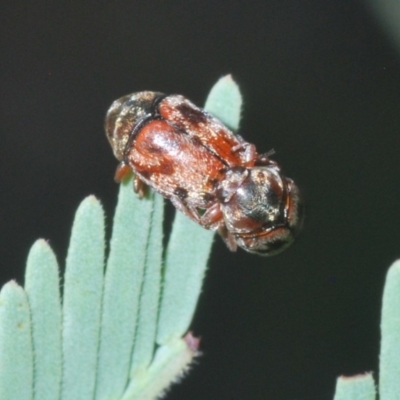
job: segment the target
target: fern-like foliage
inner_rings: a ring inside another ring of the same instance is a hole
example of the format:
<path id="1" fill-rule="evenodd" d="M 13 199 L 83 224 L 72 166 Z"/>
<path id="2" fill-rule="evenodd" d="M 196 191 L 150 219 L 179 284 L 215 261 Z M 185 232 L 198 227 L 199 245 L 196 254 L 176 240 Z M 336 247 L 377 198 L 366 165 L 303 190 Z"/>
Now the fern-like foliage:
<path id="1" fill-rule="evenodd" d="M 177 212 L 166 249 L 162 245 L 163 199 L 153 192 L 148 198 L 141 200 L 134 194 L 131 179 L 121 184 L 109 247 L 110 251 L 105 262 L 106 243 L 104 213 L 100 203 L 93 195 L 83 200 L 76 213 L 71 235 L 63 281 L 63 298 L 59 286 L 59 270 L 55 256 L 46 240 L 38 240 L 32 247 L 28 256 L 24 288 L 12 281 L 4 285 L 0 293 L 0 400 L 111 400 L 155 399 L 161 396 L 170 385 L 181 377 L 198 353 L 199 341 L 188 332 L 201 288 L 213 240 L 213 233 L 202 228 Z M 207 100 L 207 110 L 236 129 L 239 122 L 241 99 L 239 89 L 229 75 L 216 83 Z"/>
<path id="2" fill-rule="evenodd" d="M 0 292 L 0 400 L 148 400 L 162 397 L 169 386 L 180 379 L 198 353 L 199 341 L 188 331 L 196 306 L 213 240 L 213 233 L 200 227 L 177 212 L 166 250 L 162 245 L 163 199 L 153 192 L 147 199 L 139 200 L 132 190 L 130 178 L 121 184 L 109 247 L 110 251 L 105 262 L 106 247 L 104 214 L 100 202 L 93 196 L 86 198 L 78 208 L 73 225 L 67 257 L 62 298 L 59 283 L 59 270 L 55 256 L 47 242 L 41 239 L 33 245 L 28 255 L 24 288 L 12 281 L 4 285 Z M 400 261 L 396 261 L 388 272 L 383 299 L 381 328 L 382 334 L 379 384 L 380 400 L 400 400 Z M 241 96 L 237 86 L 229 75 L 214 84 L 206 103 L 206 109 L 220 119 L 233 130 L 237 130 L 240 118 Z M 371 372 L 353 377 L 339 377 L 334 400 L 374 400 L 376 396 L 375 384 Z"/>

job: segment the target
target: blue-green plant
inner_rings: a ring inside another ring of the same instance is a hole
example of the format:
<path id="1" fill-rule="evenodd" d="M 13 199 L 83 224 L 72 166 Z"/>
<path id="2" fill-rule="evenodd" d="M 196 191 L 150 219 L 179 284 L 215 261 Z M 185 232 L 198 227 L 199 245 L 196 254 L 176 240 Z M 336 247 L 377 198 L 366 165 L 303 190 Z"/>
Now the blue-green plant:
<path id="1" fill-rule="evenodd" d="M 351 377 L 342 377 L 338 378 L 336 386 L 336 392 L 334 400 L 372 400 L 376 399 L 376 392 L 378 391 L 380 400 L 400 400 L 400 294 L 400 260 L 393 263 L 387 274 L 382 303 L 381 326 L 381 344 L 379 364 L 379 390 L 377 389 L 371 372 Z"/>
<path id="2" fill-rule="evenodd" d="M 154 192 L 141 201 L 134 193 L 131 178 L 121 184 L 114 219 L 107 260 L 104 215 L 101 203 L 92 195 L 81 203 L 75 215 L 66 262 L 62 298 L 59 283 L 59 270 L 55 255 L 45 240 L 38 240 L 32 247 L 28 255 L 24 288 L 13 281 L 4 285 L 0 293 L 0 400 L 58 400 L 155 399 L 163 394 L 168 387 L 182 376 L 198 352 L 198 340 L 188 331 L 200 292 L 213 240 L 213 232 L 205 230 L 177 212 L 167 246 L 163 250 L 163 198 Z M 231 77 L 227 76 L 219 80 L 211 90 L 205 108 L 234 129 L 238 127 L 241 104 L 240 91 Z"/>
<path id="3" fill-rule="evenodd" d="M 114 219 L 107 260 L 103 208 L 94 196 L 87 197 L 78 208 L 73 225 L 66 263 L 62 297 L 59 282 L 59 270 L 55 255 L 46 241 L 42 239 L 34 243 L 28 255 L 24 288 L 12 281 L 4 285 L 0 292 L 0 400 L 136 400 L 155 399 L 161 397 L 170 385 L 182 377 L 198 353 L 198 340 L 188 331 L 196 306 L 213 240 L 213 233 L 202 228 L 177 212 L 167 246 L 163 249 L 163 199 L 155 193 L 141 200 L 133 193 L 131 179 L 121 183 Z M 380 363 L 379 392 L 380 400 L 400 400 L 400 261 L 396 261 L 388 272 L 383 299 L 381 330 L 382 334 Z M 238 128 L 242 101 L 238 87 L 229 75 L 216 82 L 208 97 L 205 108 L 234 130 Z M 334 400 L 375 400 L 377 389 L 371 372 L 353 377 L 338 377 Z"/>

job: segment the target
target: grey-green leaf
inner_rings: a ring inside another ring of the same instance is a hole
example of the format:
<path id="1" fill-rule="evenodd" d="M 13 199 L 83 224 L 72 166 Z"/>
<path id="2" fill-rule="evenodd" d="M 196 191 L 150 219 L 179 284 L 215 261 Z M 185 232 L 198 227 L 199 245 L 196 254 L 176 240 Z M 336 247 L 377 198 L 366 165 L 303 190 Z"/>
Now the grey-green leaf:
<path id="1" fill-rule="evenodd" d="M 400 394 L 400 301 L 400 260 L 397 260 L 390 268 L 387 274 L 383 297 L 381 324 L 381 340 L 380 363 L 380 368 L 379 391 L 381 400 L 394 400 L 399 398 Z"/>
<path id="2" fill-rule="evenodd" d="M 217 81 L 217 82 L 210 91 L 205 104 L 205 109 L 223 122 L 228 127 L 234 131 L 238 130 L 240 121 L 242 104 L 242 97 L 238 86 L 231 75 L 226 75 Z"/>
<path id="3" fill-rule="evenodd" d="M 366 373 L 368 374 L 359 375 L 352 377 L 339 377 L 337 381 L 335 395 L 334 400 L 375 400 L 375 387 L 373 378 L 371 373 Z"/>
<path id="4" fill-rule="evenodd" d="M 180 337 L 186 332 L 192 319 L 199 296 L 204 275 L 213 240 L 214 233 L 199 226 L 180 213 L 177 212 L 166 254 L 164 284 L 161 302 L 159 322 L 157 336 L 157 343 L 161 344 L 166 343 L 170 340 Z M 232 129 L 236 131 L 239 127 L 242 99 L 238 86 L 233 80 L 231 75 L 227 75 L 219 80 L 210 91 L 204 108 Z"/>
<path id="5" fill-rule="evenodd" d="M 35 357 L 34 395 L 35 400 L 54 400 L 60 397 L 62 367 L 61 318 L 61 310 L 58 265 L 54 254 L 45 240 L 37 240 L 29 252 L 25 275 L 25 289 L 28 295 L 32 319 L 32 334 Z"/>
<path id="6" fill-rule="evenodd" d="M 212 245 L 214 233 L 203 228 L 189 219 L 181 213 L 176 213 L 171 236 L 166 250 L 164 284 L 160 308 L 160 313 L 157 336 L 157 343 L 164 344 L 175 338 L 180 338 L 187 330 L 194 314 Z"/>
<path id="7" fill-rule="evenodd" d="M 105 241 L 104 234 L 104 219 L 102 207 L 94 196 L 90 196 L 82 202 L 77 211 L 73 225 L 66 265 L 63 310 L 63 356 L 64 364 L 62 394 L 62 400 L 85 400 L 94 398 L 98 353 L 102 294 L 103 286 L 104 252 Z"/>
<path id="8" fill-rule="evenodd" d="M 135 374 L 142 374 L 149 365 L 153 357 L 155 346 L 155 339 L 158 315 L 158 310 L 161 288 L 161 273 L 163 250 L 162 242 L 163 238 L 163 224 L 164 202 L 162 197 L 158 194 L 154 194 L 154 209 L 151 218 L 151 222 L 149 239 L 147 247 L 143 284 L 141 289 L 140 308 L 138 319 L 138 326 L 135 339 L 134 350 L 131 371 L 131 377 L 134 378 Z"/>
<path id="9" fill-rule="evenodd" d="M 190 347 L 185 339 L 177 338 L 168 343 L 159 347 L 155 353 L 153 361 L 147 370 L 137 379 L 132 379 L 129 385 L 121 400 L 151 400 L 160 399 L 168 387 L 173 383 L 177 383 L 180 379 L 188 370 L 190 364 L 196 355 L 196 351 Z"/>
<path id="10" fill-rule="evenodd" d="M 31 331 L 31 324 L 30 311 L 27 297 L 25 291 L 13 281 L 11 281 L 3 286 L 0 292 L 0 400 L 33 400 L 33 353 Z"/>
<path id="11" fill-rule="evenodd" d="M 153 197 L 141 199 L 133 192 L 132 180 L 127 179 L 121 185 L 113 225 L 113 230 L 110 245 L 110 254 L 108 259 L 106 272 L 103 305 L 101 339 L 100 343 L 96 398 L 97 400 L 112 399 L 118 399 L 122 394 L 127 384 L 129 377 L 136 326 L 138 316 L 140 293 L 143 282 L 143 277 L 150 226 L 153 209 Z"/>

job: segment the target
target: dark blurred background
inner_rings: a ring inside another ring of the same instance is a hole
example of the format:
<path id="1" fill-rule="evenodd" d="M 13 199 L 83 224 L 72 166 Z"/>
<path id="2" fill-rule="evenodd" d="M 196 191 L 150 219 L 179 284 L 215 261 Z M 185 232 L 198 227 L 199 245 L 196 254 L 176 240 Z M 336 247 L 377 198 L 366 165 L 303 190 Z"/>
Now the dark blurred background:
<path id="1" fill-rule="evenodd" d="M 202 339 L 203 358 L 183 382 L 172 389 L 168 399 L 262 399 L 305 400 L 332 399 L 336 377 L 378 370 L 380 304 L 385 274 L 390 264 L 400 256 L 400 162 L 400 58 L 395 35 L 369 4 L 354 0 L 222 1 L 214 2 L 178 1 L 114 1 L 45 3 L 16 1 L 3 4 L 0 16 L 1 35 L 0 118 L 0 247 L 1 283 L 16 278 L 21 284 L 28 248 L 39 236 L 48 239 L 63 266 L 74 211 L 84 197 L 93 193 L 102 200 L 110 226 L 118 188 L 113 179 L 116 163 L 103 132 L 103 117 L 112 100 L 133 91 L 148 90 L 181 93 L 201 106 L 215 80 L 231 72 L 243 91 L 244 103 L 241 134 L 262 152 L 275 148 L 275 157 L 289 177 L 294 178 L 302 190 L 307 206 L 306 225 L 297 243 L 278 257 L 263 258 L 240 251 L 231 254 L 219 238 L 214 245 L 203 292 L 192 328 Z M 388 7 L 385 15 L 397 15 Z"/>

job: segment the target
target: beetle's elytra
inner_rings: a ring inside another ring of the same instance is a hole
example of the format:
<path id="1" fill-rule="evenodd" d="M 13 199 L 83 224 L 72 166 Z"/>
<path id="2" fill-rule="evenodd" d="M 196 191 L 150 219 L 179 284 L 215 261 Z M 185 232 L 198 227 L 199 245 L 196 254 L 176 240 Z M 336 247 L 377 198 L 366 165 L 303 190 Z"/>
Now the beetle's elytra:
<path id="1" fill-rule="evenodd" d="M 120 161 L 116 176 L 120 179 L 130 169 L 135 175 L 135 190 L 143 195 L 144 186 L 148 185 L 173 203 L 176 208 L 205 228 L 218 231 L 230 249 L 234 252 L 238 246 L 250 252 L 265 255 L 277 254 L 292 243 L 302 224 L 302 207 L 297 186 L 292 180 L 283 176 L 277 163 L 270 159 L 269 154 L 258 154 L 254 145 L 246 142 L 243 138 L 232 132 L 217 119 L 207 112 L 197 107 L 181 95 L 166 95 L 156 92 L 145 91 L 131 94 L 116 100 L 108 111 L 105 124 L 106 133 L 116 158 Z"/>

